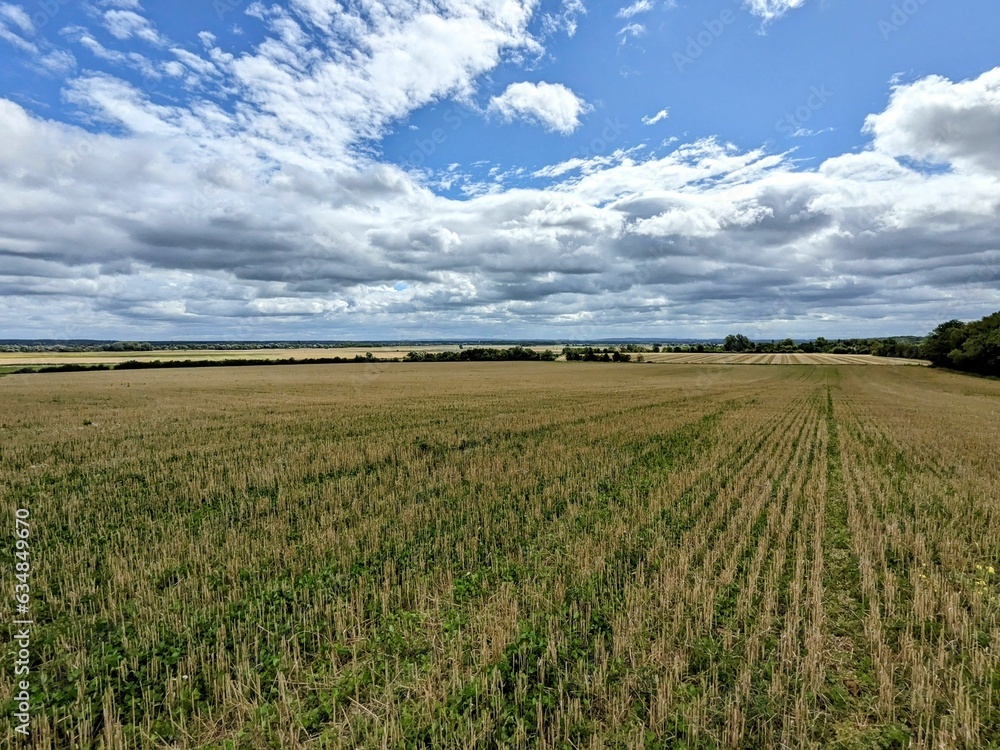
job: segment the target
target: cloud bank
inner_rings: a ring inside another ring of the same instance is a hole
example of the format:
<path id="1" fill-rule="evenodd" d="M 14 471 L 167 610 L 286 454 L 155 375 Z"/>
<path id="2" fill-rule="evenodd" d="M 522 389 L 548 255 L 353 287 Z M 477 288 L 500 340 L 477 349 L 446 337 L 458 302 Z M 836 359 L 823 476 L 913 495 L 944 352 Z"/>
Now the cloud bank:
<path id="1" fill-rule="evenodd" d="M 453 0 L 445 12 L 420 4 L 378 5 L 380 14 L 353 14 L 319 0 L 297 0 L 285 8 L 250 6 L 270 28 L 267 39 L 242 57 L 227 54 L 206 35 L 202 55 L 171 53 L 193 85 L 190 103 L 170 105 L 107 73 L 83 73 L 68 82 L 65 96 L 107 129 L 87 129 L 46 119 L 7 99 L 0 102 L 0 336 L 371 338 L 377 336 L 488 336 L 721 335 L 740 327 L 751 336 L 918 332 L 943 319 L 1000 308 L 1000 67 L 966 82 L 933 77 L 895 86 L 885 109 L 867 118 L 870 146 L 803 171 L 789 154 L 744 149 L 709 138 L 653 150 L 622 150 L 551 165 L 526 186 L 455 200 L 433 191 L 425 177 L 380 160 L 371 146 L 392 124 L 423 103 L 468 95 L 504 55 L 536 54 L 539 43 L 526 31 L 535 3 L 494 0 Z M 556 133 L 573 131 L 587 105 L 560 84 L 517 83 L 494 98 L 491 107 L 504 118 L 529 119 Z M 173 42 L 133 18 L 119 29 L 133 35 L 151 32 L 168 53 Z"/>

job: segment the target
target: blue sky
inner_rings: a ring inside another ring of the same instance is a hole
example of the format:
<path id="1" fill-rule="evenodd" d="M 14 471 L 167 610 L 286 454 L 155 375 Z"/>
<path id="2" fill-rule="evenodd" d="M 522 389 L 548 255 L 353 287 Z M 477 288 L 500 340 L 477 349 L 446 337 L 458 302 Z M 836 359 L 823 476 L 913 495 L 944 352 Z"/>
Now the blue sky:
<path id="1" fill-rule="evenodd" d="M 936 73 L 955 80 L 975 77 L 998 64 L 1000 12 L 985 3 L 966 4 L 967 8 L 978 8 L 985 23 L 970 23 L 944 3 L 928 2 L 902 24 L 893 21 L 893 4 L 865 2 L 809 3 L 777 22 L 765 23 L 733 2 L 720 1 L 672 6 L 664 2 L 651 3 L 651 10 L 623 19 L 618 3 L 592 4 L 578 19 L 574 36 L 555 35 L 546 46 L 546 55 L 527 72 L 517 65 L 498 68 L 483 84 L 474 102 L 481 109 L 508 84 L 524 79 L 565 84 L 594 107 L 571 137 L 539 134 L 531 125 L 504 126 L 495 119 L 462 116 L 476 111 L 447 101 L 417 110 L 383 142 L 383 153 L 390 159 L 444 170 L 452 163 L 470 164 L 482 160 L 509 170 L 523 165 L 533 169 L 589 151 L 592 140 L 601 138 L 609 119 L 625 127 L 611 148 L 644 146 L 661 153 L 672 138 L 684 141 L 713 135 L 747 149 L 764 145 L 776 152 L 794 149 L 804 164 L 816 164 L 824 158 L 865 148 L 869 140 L 861 131 L 866 116 L 885 107 L 893 80 L 912 80 Z M 647 128 L 641 122 L 666 108 L 669 118 Z M 448 142 L 430 150 L 436 127 L 448 134 Z M 639 36 L 618 34 L 629 25 L 640 25 Z"/>
<path id="2" fill-rule="evenodd" d="M 950 317 L 977 318 L 1000 307 L 1000 8 L 989 2 L 796 0 L 595 2 L 584 0 L 440 0 L 433 2 L 294 0 L 283 3 L 41 0 L 0 5 L 0 337 L 311 338 L 717 336 L 740 330 L 755 338 L 920 333 Z"/>

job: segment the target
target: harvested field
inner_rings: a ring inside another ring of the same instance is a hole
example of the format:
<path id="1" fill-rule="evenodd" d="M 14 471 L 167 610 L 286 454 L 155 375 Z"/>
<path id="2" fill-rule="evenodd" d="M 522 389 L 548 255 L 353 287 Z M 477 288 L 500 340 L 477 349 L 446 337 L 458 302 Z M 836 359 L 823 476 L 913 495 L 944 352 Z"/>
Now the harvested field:
<path id="1" fill-rule="evenodd" d="M 381 347 L 273 348 L 269 349 L 161 350 L 126 352 L 32 352 L 0 353 L 0 365 L 98 364 L 115 364 L 133 360 L 144 361 L 161 360 L 159 361 L 246 359 L 274 360 L 291 358 L 303 359 L 364 356 L 370 352 L 376 359 L 401 359 L 411 351 L 439 352 L 459 350 L 459 346 L 442 345 L 437 346 Z M 539 351 L 544 351 L 545 347 L 533 347 Z"/>
<path id="2" fill-rule="evenodd" d="M 925 366 L 930 363 L 920 360 L 899 359 L 866 355 L 810 354 L 776 354 L 758 353 L 748 354 L 726 353 L 665 353 L 643 354 L 646 362 L 671 364 L 728 365 L 738 364 L 743 365 L 868 365 L 891 366 L 921 365 Z"/>
<path id="3" fill-rule="evenodd" d="M 427 346 L 401 347 L 367 347 L 263 349 L 239 350 L 163 350 L 128 352 L 34 352 L 0 353 L 0 368 L 39 365 L 92 364 L 118 364 L 129 361 L 195 361 L 248 360 L 313 359 L 339 357 L 348 359 L 369 354 L 380 360 L 402 359 L 411 351 L 432 353 L 460 350 L 458 345 Z M 649 363 L 728 365 L 734 364 L 833 365 L 928 365 L 925 361 L 876 357 L 868 355 L 800 354 L 667 353 L 644 353 L 642 358 Z M 550 350 L 559 353 L 562 349 L 561 345 L 525 347 L 540 352 Z"/>
<path id="4" fill-rule="evenodd" d="M 1000 383 L 915 367 L 662 367 L 551 363 L 496 363 L 80 373 L 0 377 L 0 487 L 12 529 L 15 507 L 31 511 L 33 747 L 46 748 L 756 748 L 980 748 L 1000 745 Z M 14 695 L 13 673 L 0 671 L 0 701 Z M 5 532 L 4 551 L 12 559 L 14 538 Z"/>

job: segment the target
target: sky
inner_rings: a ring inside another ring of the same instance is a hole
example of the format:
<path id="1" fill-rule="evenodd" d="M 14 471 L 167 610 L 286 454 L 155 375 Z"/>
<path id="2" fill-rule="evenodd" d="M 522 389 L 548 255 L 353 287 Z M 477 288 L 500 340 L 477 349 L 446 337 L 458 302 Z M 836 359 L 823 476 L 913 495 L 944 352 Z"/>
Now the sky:
<path id="1" fill-rule="evenodd" d="M 28 0 L 0 3 L 0 338 L 373 340 L 435 338 L 559 339 L 720 337 L 738 331 L 757 339 L 924 334 L 944 319 L 976 319 L 1000 309 L 1000 8 L 995 0 L 638 0 L 291 0 L 279 4 L 234 0 Z"/>

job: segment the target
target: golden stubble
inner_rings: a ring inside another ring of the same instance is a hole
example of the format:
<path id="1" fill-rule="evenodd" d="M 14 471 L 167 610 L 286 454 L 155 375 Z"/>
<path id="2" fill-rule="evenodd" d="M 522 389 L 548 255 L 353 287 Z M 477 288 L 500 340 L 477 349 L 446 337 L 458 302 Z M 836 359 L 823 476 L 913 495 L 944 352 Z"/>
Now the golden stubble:
<path id="1" fill-rule="evenodd" d="M 864 747 L 900 734 L 914 748 L 973 748 L 997 741 L 1000 602 L 996 570 L 1000 556 L 1000 384 L 918 368 L 670 366 L 507 363 L 258 368 L 20 376 L 0 378 L 0 477 L 7 506 L 31 509 L 37 676 L 47 675 L 33 721 L 35 746 L 56 748 L 207 747 L 644 747 L 677 743 L 708 747 Z M 14 694 L 10 670 L 0 675 L 0 700 Z"/>

